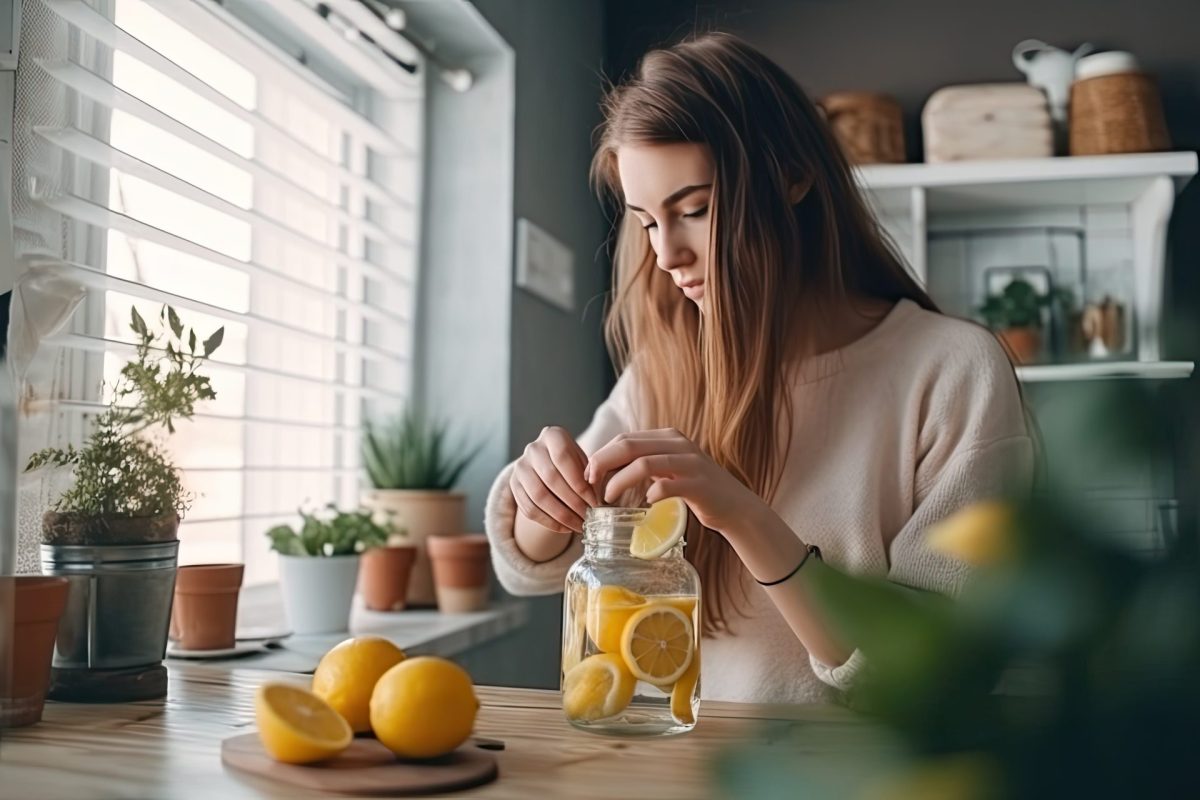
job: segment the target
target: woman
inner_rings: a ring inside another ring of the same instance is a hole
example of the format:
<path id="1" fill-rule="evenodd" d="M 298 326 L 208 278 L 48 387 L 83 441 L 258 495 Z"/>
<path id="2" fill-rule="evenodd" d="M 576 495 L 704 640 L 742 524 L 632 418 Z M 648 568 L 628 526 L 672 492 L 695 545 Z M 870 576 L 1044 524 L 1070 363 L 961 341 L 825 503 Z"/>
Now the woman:
<path id="1" fill-rule="evenodd" d="M 643 490 L 646 502 L 681 496 L 703 529 L 688 537 L 687 554 L 703 580 L 703 691 L 706 698 L 763 702 L 820 701 L 849 686 L 865 660 L 805 593 L 808 582 L 822 568 L 885 577 L 902 586 L 953 594 L 964 578 L 964 567 L 930 552 L 922 543 L 924 528 L 971 501 L 1028 488 L 1034 455 L 1013 370 L 997 340 L 974 323 L 944 317 L 908 272 L 864 204 L 842 155 L 813 104 L 780 67 L 733 36 L 714 33 L 645 55 L 634 77 L 608 94 L 592 176 L 624 207 L 614 263 L 614 297 L 605 334 L 622 377 L 579 439 L 550 426 L 497 479 L 488 500 L 486 525 L 500 582 L 515 595 L 561 592 L 566 569 L 581 554 L 578 536 L 586 509 Z"/>

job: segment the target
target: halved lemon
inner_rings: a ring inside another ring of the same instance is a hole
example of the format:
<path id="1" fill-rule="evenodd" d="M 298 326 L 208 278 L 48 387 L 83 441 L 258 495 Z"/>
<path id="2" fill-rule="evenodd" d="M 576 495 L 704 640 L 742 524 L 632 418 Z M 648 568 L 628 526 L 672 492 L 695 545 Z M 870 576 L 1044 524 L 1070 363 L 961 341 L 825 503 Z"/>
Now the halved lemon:
<path id="1" fill-rule="evenodd" d="M 659 686 L 668 686 L 680 680 L 692 662 L 695 648 L 694 631 L 691 619 L 676 607 L 665 603 L 652 603 L 635 613 L 629 620 L 622 635 L 621 654 L 634 678 Z"/>
<path id="2" fill-rule="evenodd" d="M 594 721 L 614 716 L 626 708 L 632 700 L 635 687 L 635 679 L 620 656 L 615 654 L 603 653 L 588 657 L 566 673 L 563 682 L 563 706 L 565 714 L 569 720 Z"/>
<path id="3" fill-rule="evenodd" d="M 681 498 L 667 498 L 652 505 L 641 522 L 634 528 L 630 545 L 630 553 L 635 557 L 648 560 L 660 557 L 673 548 L 683 537 L 686 531 L 688 518 L 688 507 Z"/>
<path id="4" fill-rule="evenodd" d="M 587 593 L 586 632 L 592 642 L 602 651 L 608 653 L 621 653 L 621 638 L 628 621 L 635 613 L 646 605 L 646 598 L 620 585 L 605 585 L 593 589 Z"/>
<path id="5" fill-rule="evenodd" d="M 324 700 L 306 689 L 283 683 L 266 683 L 257 690 L 255 698 L 255 713 L 259 737 L 268 753 L 278 761 L 294 764 L 302 764 L 331 758 L 346 749 L 352 741 L 353 732 L 348 722 Z"/>

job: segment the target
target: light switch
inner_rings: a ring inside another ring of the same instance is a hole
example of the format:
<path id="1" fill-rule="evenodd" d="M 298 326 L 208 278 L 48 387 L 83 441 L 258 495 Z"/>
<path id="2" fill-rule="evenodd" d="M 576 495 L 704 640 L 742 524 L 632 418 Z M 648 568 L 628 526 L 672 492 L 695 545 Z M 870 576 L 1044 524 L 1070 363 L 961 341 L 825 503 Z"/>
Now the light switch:
<path id="1" fill-rule="evenodd" d="M 517 286 L 567 311 L 574 311 L 574 255 L 569 247 L 529 220 L 522 218 L 517 221 Z"/>

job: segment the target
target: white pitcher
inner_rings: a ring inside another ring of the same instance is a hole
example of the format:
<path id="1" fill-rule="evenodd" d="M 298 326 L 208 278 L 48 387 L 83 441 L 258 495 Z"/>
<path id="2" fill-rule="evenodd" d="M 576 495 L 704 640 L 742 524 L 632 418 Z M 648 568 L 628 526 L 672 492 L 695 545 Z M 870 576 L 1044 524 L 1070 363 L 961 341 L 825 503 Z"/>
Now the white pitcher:
<path id="1" fill-rule="evenodd" d="M 1094 47 L 1089 43 L 1082 44 L 1072 53 L 1034 39 L 1028 39 L 1017 44 L 1013 51 L 1013 62 L 1017 69 L 1027 76 L 1028 83 L 1045 91 L 1052 118 L 1059 127 L 1065 125 L 1067 117 L 1067 107 L 1071 84 L 1074 79 L 1076 62 L 1093 51 Z"/>

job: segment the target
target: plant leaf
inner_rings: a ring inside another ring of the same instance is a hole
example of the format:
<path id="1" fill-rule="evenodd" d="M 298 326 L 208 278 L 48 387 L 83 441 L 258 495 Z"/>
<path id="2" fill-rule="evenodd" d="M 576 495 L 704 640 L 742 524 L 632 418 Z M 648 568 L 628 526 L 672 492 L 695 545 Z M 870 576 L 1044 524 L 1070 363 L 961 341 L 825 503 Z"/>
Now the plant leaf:
<path id="1" fill-rule="evenodd" d="M 222 344 L 224 333 L 224 328 L 223 326 L 215 331 L 209 338 L 204 341 L 203 346 L 204 357 L 209 357 Z"/>
<path id="2" fill-rule="evenodd" d="M 177 339 L 182 339 L 183 331 L 183 325 L 177 313 L 173 307 L 167 306 L 166 308 L 169 325 L 172 332 Z"/>

